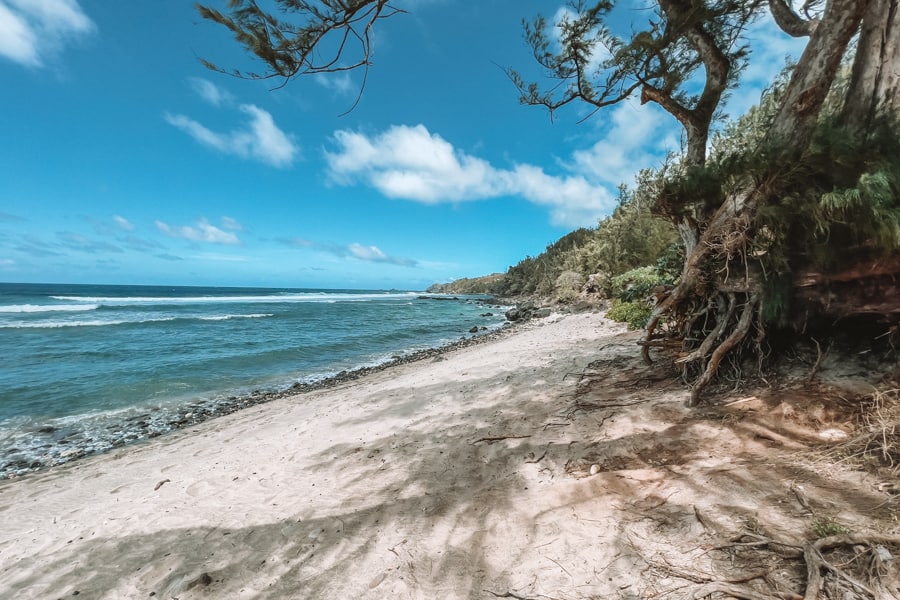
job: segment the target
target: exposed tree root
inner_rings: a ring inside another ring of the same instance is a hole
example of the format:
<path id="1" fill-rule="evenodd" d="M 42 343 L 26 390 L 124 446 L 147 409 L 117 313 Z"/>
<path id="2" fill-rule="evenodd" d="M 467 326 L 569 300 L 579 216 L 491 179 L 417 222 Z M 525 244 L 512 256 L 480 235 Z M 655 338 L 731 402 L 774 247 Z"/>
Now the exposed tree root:
<path id="1" fill-rule="evenodd" d="M 694 588 L 686 594 L 682 596 L 685 600 L 690 599 L 692 600 L 710 597 L 714 594 L 723 594 L 729 597 L 737 598 L 743 600 L 771 600 L 773 595 L 759 593 L 739 585 L 721 582 L 709 582 Z"/>
<path id="2" fill-rule="evenodd" d="M 474 445 L 483 442 L 487 443 L 489 445 L 501 441 L 509 439 L 523 439 L 533 437 L 530 435 L 506 435 L 502 436 L 483 437 L 478 439 L 469 444 Z"/>
<path id="3" fill-rule="evenodd" d="M 829 536 L 800 545 L 747 534 L 728 544 L 717 546 L 710 550 L 723 550 L 735 548 L 751 549 L 767 547 L 781 557 L 802 558 L 806 573 L 806 586 L 802 594 L 789 591 L 762 591 L 738 584 L 757 579 L 768 580 L 767 573 L 756 573 L 740 579 L 720 580 L 709 577 L 685 577 L 676 572 L 668 571 L 675 576 L 698 583 L 680 596 L 686 599 L 705 598 L 715 594 L 748 600 L 759 600 L 765 598 L 788 598 L 794 600 L 839 600 L 852 599 L 883 600 L 900 598 L 900 585 L 897 550 L 900 546 L 900 536 L 855 534 Z M 828 551 L 843 551 L 835 555 L 842 563 L 824 556 Z M 849 552 L 851 559 L 845 561 Z"/>
<path id="4" fill-rule="evenodd" d="M 698 402 L 700 393 L 713 379 L 721 362 L 725 355 L 745 339 L 750 329 L 752 318 L 756 312 L 758 300 L 757 295 L 752 295 L 745 305 L 737 325 L 734 330 L 713 352 L 703 373 L 693 386 L 690 399 L 690 406 L 695 406 Z"/>

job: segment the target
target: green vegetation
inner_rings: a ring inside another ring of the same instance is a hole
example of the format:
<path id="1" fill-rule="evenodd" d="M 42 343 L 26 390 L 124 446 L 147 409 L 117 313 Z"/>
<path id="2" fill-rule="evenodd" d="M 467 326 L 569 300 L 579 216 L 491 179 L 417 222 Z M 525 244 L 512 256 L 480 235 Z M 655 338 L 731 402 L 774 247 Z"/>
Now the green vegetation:
<path id="1" fill-rule="evenodd" d="M 637 301 L 623 301 L 615 298 L 611 307 L 607 313 L 607 318 L 619 322 L 627 323 L 629 329 L 643 329 L 646 325 L 652 312 L 652 308 L 645 302 Z"/>
<path id="2" fill-rule="evenodd" d="M 741 364 L 741 353 L 766 355 L 762 341 L 779 328 L 806 331 L 810 314 L 852 329 L 852 319 L 866 319 L 890 331 L 900 320 L 900 96 L 896 74 L 900 69 L 900 29 L 896 22 L 900 0 L 811 0 L 798 12 L 791 1 L 701 0 L 696 1 L 656 0 L 632 15 L 629 28 L 618 22 L 626 3 L 576 0 L 557 20 L 538 16 L 525 24 L 525 40 L 545 78 L 533 83 L 512 68 L 505 71 L 519 91 L 519 102 L 555 111 L 577 103 L 595 113 L 632 97 L 658 105 L 683 127 L 684 154 L 660 170 L 642 173 L 633 193 L 622 187 L 617 210 L 594 229 L 579 229 L 509 269 L 497 290 L 504 296 L 537 295 L 571 301 L 579 297 L 578 281 L 613 296 L 615 277 L 648 265 L 675 287 L 657 300 L 647 323 L 641 353 L 649 364 L 651 348 L 676 349 L 695 404 L 727 355 L 729 364 Z M 234 73 L 244 77 L 290 79 L 301 75 L 370 68 L 372 29 L 383 19 L 403 12 L 386 0 L 284 0 L 267 12 L 253 0 L 229 0 L 226 12 L 199 6 L 201 16 L 228 29 L 243 47 L 265 63 L 265 74 Z M 723 98 L 738 85 L 742 71 L 754 59 L 747 44 L 746 29 L 759 18 L 770 18 L 786 35 L 807 39 L 807 48 L 778 81 L 758 108 L 709 142 Z M 620 291 L 636 303 L 641 282 Z M 636 308 L 621 308 L 637 324 Z"/>
<path id="3" fill-rule="evenodd" d="M 426 291 L 430 293 L 461 294 L 476 294 L 497 295 L 501 293 L 503 282 L 505 278 L 504 274 L 496 273 L 490 275 L 472 278 L 463 278 L 447 283 L 440 283 L 430 286 Z"/>
<path id="4" fill-rule="evenodd" d="M 812 523 L 812 531 L 816 538 L 822 538 L 837 535 L 850 534 L 850 529 L 838 522 L 831 516 L 820 516 Z"/>
<path id="5" fill-rule="evenodd" d="M 562 302 L 571 302 L 577 298 L 582 287 L 593 274 L 601 295 L 612 296 L 612 278 L 636 268 L 655 264 L 669 255 L 678 256 L 678 233 L 672 224 L 652 214 L 650 209 L 653 187 L 659 185 L 662 177 L 660 172 L 645 171 L 639 179 L 637 190 L 632 191 L 621 185 L 619 192 L 619 204 L 610 216 L 602 220 L 595 229 L 581 228 L 561 238 L 536 257 L 528 257 L 509 269 L 498 293 L 509 297 L 533 295 L 553 297 Z M 666 271 L 667 283 L 671 283 L 671 271 Z"/>

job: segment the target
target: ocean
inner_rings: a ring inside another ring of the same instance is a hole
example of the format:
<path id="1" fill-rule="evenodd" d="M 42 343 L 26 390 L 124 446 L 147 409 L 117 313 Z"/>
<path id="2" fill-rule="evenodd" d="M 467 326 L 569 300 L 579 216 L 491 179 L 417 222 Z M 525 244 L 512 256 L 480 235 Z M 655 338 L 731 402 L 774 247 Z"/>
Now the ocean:
<path id="1" fill-rule="evenodd" d="M 267 399 L 270 394 L 325 379 L 342 372 L 382 364 L 428 348 L 436 348 L 504 326 L 503 307 L 491 304 L 488 298 L 427 295 L 421 292 L 199 287 L 26 284 L 0 283 L 0 478 L 12 476 L 153 437 L 185 425 Z"/>

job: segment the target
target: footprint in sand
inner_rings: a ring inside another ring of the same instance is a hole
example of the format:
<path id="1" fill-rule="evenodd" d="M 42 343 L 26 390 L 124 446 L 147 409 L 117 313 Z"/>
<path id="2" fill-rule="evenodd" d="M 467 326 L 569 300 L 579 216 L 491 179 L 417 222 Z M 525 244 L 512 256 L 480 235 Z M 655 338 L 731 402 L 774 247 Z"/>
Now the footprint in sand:
<path id="1" fill-rule="evenodd" d="M 186 494 L 192 497 L 198 497 L 204 495 L 208 495 L 212 487 L 207 481 L 203 480 L 194 483 L 188 486 L 185 491 Z"/>

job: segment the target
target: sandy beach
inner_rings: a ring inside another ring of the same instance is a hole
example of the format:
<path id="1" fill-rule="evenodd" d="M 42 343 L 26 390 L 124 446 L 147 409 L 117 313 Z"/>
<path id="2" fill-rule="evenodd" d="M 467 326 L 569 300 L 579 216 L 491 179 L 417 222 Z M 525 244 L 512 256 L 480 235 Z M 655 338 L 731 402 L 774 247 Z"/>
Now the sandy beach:
<path id="1" fill-rule="evenodd" d="M 272 401 L 134 446 L 0 484 L 0 597 L 5 598 L 337 598 L 644 598 L 683 586 L 727 576 L 728 560 L 710 546 L 753 521 L 760 530 L 786 537 L 805 535 L 812 517 L 798 501 L 798 485 L 807 504 L 863 531 L 874 523 L 890 523 L 896 507 L 871 475 L 796 461 L 797 452 L 827 443 L 823 431 L 847 432 L 846 416 L 823 399 L 812 405 L 815 418 L 801 416 L 795 406 L 809 407 L 810 397 L 739 394 L 728 407 L 693 411 L 682 406 L 688 392 L 667 372 L 649 370 L 640 363 L 634 334 L 592 312 L 538 320 L 507 336 L 321 390 Z M 770 574 L 788 587 L 796 584 L 792 570 Z"/>

